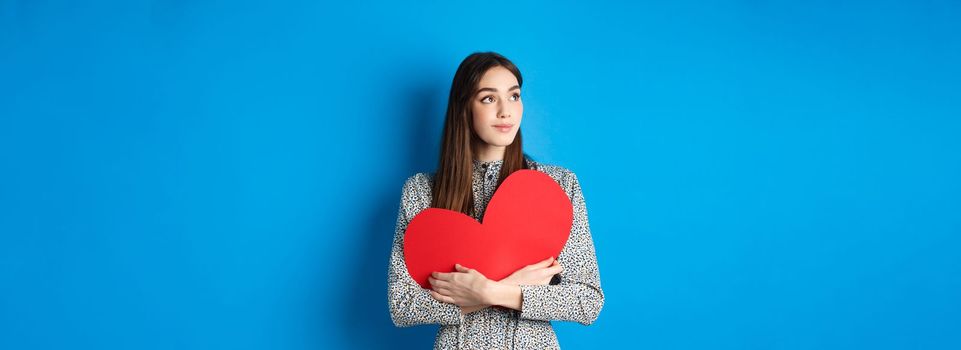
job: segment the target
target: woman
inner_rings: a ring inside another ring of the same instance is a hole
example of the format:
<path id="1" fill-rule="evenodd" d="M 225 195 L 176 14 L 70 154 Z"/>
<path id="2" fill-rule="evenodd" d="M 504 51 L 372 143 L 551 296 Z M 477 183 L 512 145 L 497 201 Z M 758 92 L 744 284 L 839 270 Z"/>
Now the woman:
<path id="1" fill-rule="evenodd" d="M 589 325 L 597 318 L 604 301 L 595 253 L 587 219 L 586 207 L 579 183 L 574 173 L 562 167 L 535 163 L 523 153 L 520 129 L 523 107 L 521 97 L 522 76 L 514 64 L 499 54 L 488 52 L 470 54 L 460 65 L 453 79 L 443 133 L 439 164 L 436 174 L 417 173 L 404 184 L 390 262 L 388 281 L 388 302 L 394 325 L 403 327 L 424 324 L 441 324 L 434 345 L 435 349 L 478 349 L 499 348 L 536 349 L 559 348 L 550 320 L 567 320 Z M 480 220 L 493 193 L 509 174 L 520 169 L 534 169 L 548 174 L 564 188 L 574 206 L 574 220 L 568 241 L 556 260 L 552 258 L 521 268 L 503 280 L 493 281 L 468 266 L 455 265 L 456 271 L 448 273 L 434 272 L 429 280 L 432 290 L 422 289 L 407 272 L 403 254 L 403 238 L 408 223 L 420 211 L 431 206 L 462 212 Z"/>

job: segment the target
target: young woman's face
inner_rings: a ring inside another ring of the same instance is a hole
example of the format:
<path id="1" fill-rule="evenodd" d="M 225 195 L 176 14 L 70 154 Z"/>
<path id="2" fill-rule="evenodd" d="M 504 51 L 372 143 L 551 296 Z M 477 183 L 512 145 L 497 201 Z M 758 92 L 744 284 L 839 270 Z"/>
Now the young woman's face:
<path id="1" fill-rule="evenodd" d="M 505 147 L 512 143 L 520 127 L 523 110 L 520 87 L 516 78 L 507 68 L 496 66 L 485 72 L 478 84 L 478 89 L 472 99 L 471 105 L 473 117 L 472 121 L 474 130 L 481 140 L 490 146 Z"/>

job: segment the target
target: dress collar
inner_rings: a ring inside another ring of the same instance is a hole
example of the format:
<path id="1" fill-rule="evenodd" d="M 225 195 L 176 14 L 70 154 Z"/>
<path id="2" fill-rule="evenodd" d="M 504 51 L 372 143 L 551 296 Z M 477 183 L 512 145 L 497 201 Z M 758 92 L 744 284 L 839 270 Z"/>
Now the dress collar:
<path id="1" fill-rule="evenodd" d="M 473 160 L 474 165 L 485 165 L 498 164 L 502 164 L 503 162 L 503 160 L 484 161 L 480 161 L 476 159 Z"/>
<path id="2" fill-rule="evenodd" d="M 481 171 L 485 171 L 491 169 L 497 170 L 503 164 L 503 160 L 486 161 L 486 162 L 475 159 L 473 161 L 473 166 L 474 170 Z"/>

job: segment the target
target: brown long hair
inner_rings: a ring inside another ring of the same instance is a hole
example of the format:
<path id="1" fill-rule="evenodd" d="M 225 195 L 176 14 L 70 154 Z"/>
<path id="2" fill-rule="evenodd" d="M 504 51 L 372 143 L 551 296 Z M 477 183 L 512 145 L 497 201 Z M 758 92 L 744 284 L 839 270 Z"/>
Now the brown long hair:
<path id="1" fill-rule="evenodd" d="M 508 59 L 494 52 L 476 52 L 466 57 L 459 66 L 454 76 L 451 87 L 441 143 L 438 167 L 434 178 L 432 190 L 433 194 L 432 207 L 447 209 L 470 215 L 475 211 L 472 184 L 473 163 L 475 151 L 472 146 L 482 141 L 473 129 L 471 101 L 477 91 L 479 82 L 484 73 L 496 66 L 504 67 L 514 74 L 519 86 L 523 85 L 522 75 L 517 67 Z M 521 132 L 519 128 L 515 138 L 506 148 L 497 183 L 497 187 L 514 171 L 528 168 L 522 148 Z"/>

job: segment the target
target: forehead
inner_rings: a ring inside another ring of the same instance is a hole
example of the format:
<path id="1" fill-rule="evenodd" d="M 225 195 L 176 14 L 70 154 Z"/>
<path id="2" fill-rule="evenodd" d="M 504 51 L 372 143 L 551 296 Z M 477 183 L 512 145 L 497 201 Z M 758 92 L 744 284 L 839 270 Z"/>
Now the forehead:
<path id="1" fill-rule="evenodd" d="M 491 87 L 503 91 L 513 86 L 518 85 L 517 79 L 511 71 L 501 66 L 496 66 L 485 72 L 478 83 L 478 88 Z"/>

